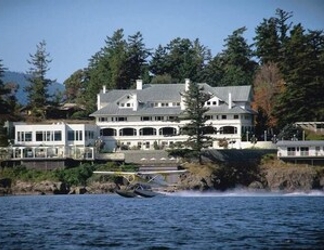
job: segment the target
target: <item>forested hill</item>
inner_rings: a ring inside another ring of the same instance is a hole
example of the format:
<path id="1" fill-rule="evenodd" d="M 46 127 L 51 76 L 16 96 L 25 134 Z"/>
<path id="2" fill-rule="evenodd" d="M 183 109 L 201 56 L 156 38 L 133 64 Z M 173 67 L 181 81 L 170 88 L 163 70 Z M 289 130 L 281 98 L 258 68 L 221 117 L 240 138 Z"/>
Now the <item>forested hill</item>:
<path id="1" fill-rule="evenodd" d="M 27 80 L 26 79 L 26 74 L 17 72 L 5 71 L 3 77 L 1 78 L 4 84 L 10 83 L 17 84 L 18 86 L 18 90 L 16 96 L 17 99 L 20 104 L 25 105 L 27 102 L 27 96 L 25 90 L 24 92 L 25 87 L 29 84 Z M 56 82 L 49 86 L 49 94 L 52 95 L 56 93 L 58 91 L 64 91 L 65 88 L 64 85 Z"/>

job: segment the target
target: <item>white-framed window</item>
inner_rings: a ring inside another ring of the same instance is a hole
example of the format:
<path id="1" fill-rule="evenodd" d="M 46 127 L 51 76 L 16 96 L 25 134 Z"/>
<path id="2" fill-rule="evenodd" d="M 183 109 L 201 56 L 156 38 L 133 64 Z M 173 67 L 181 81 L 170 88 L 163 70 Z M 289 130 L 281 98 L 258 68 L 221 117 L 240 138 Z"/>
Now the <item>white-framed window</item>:
<path id="1" fill-rule="evenodd" d="M 32 131 L 18 131 L 17 134 L 17 141 L 23 142 L 24 141 L 29 142 L 27 141 L 32 141 Z"/>
<path id="2" fill-rule="evenodd" d="M 80 130 L 71 130 L 69 131 L 68 132 L 68 141 L 82 141 L 83 139 L 83 134 L 82 132 L 84 131 Z"/>
<path id="3" fill-rule="evenodd" d="M 163 121 L 164 119 L 164 117 L 162 116 L 156 116 L 155 119 L 155 121 Z"/>

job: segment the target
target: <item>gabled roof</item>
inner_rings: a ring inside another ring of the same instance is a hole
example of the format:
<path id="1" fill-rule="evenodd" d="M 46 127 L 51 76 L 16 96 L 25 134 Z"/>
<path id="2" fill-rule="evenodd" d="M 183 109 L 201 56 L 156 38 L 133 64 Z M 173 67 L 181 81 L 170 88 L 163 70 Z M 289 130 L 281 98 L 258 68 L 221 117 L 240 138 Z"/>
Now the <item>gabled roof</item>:
<path id="1" fill-rule="evenodd" d="M 250 85 L 238 86 L 228 86 L 216 87 L 212 87 L 205 83 L 200 85 L 203 86 L 205 90 L 211 93 L 215 96 L 224 101 L 228 101 L 228 96 L 230 92 L 232 96 L 232 98 L 233 102 L 244 101 L 248 101 L 250 97 L 251 91 L 251 87 Z"/>
<path id="2" fill-rule="evenodd" d="M 105 92 L 107 93 L 100 92 L 100 103 L 105 103 L 108 105 L 90 115 L 92 116 L 108 114 L 123 115 L 134 115 L 140 113 L 144 115 L 147 114 L 177 114 L 181 113 L 180 107 L 174 107 L 170 108 L 166 107 L 161 108 L 143 107 L 139 106 L 137 112 L 130 108 L 118 108 L 117 101 L 128 95 L 137 95 L 137 100 L 144 103 L 151 102 L 178 102 L 182 99 L 180 94 L 185 91 L 185 84 L 144 84 L 142 89 L 138 90 L 137 89 L 121 90 L 112 90 Z M 212 87 L 205 83 L 198 84 L 203 87 L 205 91 L 209 92 L 213 96 L 214 96 L 228 103 L 228 96 L 231 92 L 233 102 L 245 102 L 249 100 L 251 93 L 251 86 L 239 86 L 217 87 Z M 218 107 L 213 107 L 211 111 L 216 111 L 220 113 L 243 113 L 247 111 L 234 106 L 230 111 L 227 106 L 220 106 Z"/>

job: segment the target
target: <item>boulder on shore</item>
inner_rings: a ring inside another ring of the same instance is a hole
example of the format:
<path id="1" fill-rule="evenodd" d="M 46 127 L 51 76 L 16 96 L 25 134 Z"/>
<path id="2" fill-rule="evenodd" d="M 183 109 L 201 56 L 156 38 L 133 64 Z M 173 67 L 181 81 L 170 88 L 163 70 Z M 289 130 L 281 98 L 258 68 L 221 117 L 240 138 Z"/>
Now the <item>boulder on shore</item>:
<path id="1" fill-rule="evenodd" d="M 0 196 L 4 195 L 8 195 L 11 194 L 11 190 L 12 180 L 9 178 L 1 178 L 0 181 Z"/>
<path id="2" fill-rule="evenodd" d="M 294 166 L 288 166 L 286 167 L 274 167 L 266 169 L 265 176 L 267 183 L 268 188 L 272 191 L 287 191 L 289 192 L 298 190 L 305 191 L 309 191 L 315 187 L 314 182 L 316 177 L 316 173 L 314 168 L 310 167 Z"/>

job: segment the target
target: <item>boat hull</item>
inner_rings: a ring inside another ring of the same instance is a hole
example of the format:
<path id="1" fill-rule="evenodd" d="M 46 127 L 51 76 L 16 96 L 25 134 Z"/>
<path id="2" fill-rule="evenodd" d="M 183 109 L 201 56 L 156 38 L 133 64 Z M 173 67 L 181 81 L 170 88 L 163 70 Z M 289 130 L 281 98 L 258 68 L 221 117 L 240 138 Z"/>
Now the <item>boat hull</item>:
<path id="1" fill-rule="evenodd" d="M 133 198 L 137 197 L 137 195 L 134 191 L 130 190 L 115 190 L 116 193 L 121 196 L 127 198 Z"/>
<path id="2" fill-rule="evenodd" d="M 149 190 L 145 190 L 138 189 L 134 190 L 134 193 L 146 198 L 150 198 L 156 196 L 157 194 L 158 193 Z"/>

